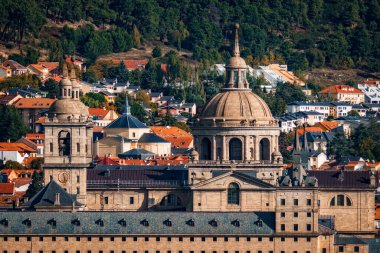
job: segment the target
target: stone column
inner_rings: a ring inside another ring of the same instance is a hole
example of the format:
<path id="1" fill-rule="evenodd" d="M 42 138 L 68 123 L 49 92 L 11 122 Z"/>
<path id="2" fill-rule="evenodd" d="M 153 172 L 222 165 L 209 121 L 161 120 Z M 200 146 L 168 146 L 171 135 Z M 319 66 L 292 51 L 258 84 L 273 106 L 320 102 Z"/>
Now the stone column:
<path id="1" fill-rule="evenodd" d="M 244 136 L 244 155 L 243 159 L 245 160 L 249 160 L 249 136 Z"/>
<path id="2" fill-rule="evenodd" d="M 216 160 L 216 141 L 215 136 L 212 136 L 212 140 L 211 141 L 212 145 L 211 156 L 211 160 Z"/>
<path id="3" fill-rule="evenodd" d="M 254 151 L 255 155 L 255 160 L 260 160 L 260 156 L 259 151 L 260 153 L 259 146 L 259 139 L 257 135 L 255 138 L 254 144 L 255 146 L 255 153 Z"/>
<path id="4" fill-rule="evenodd" d="M 226 144 L 226 140 L 225 136 L 222 136 L 222 148 L 221 146 L 222 150 L 222 160 L 227 160 L 227 156 L 226 151 L 227 153 Z"/>

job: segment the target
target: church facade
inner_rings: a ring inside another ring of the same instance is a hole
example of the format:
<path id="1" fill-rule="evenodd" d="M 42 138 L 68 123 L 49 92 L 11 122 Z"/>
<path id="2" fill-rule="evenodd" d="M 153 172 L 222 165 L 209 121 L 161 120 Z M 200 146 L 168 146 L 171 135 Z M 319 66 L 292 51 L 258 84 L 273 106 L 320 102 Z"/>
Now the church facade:
<path id="1" fill-rule="evenodd" d="M 149 167 L 92 165 L 92 125 L 85 107 L 78 99 L 74 74 L 69 81 L 66 67 L 60 84 L 61 97 L 53 106 L 54 110 L 47 117 L 45 125 L 45 188 L 27 203 L 25 211 L 13 212 L 0 212 L 0 252 L 106 253 L 255 253 L 368 252 L 375 236 L 374 217 L 374 194 L 378 184 L 378 174 L 367 171 L 305 171 L 302 166 L 294 166 L 293 170 L 283 171 L 282 157 L 278 150 L 278 138 L 280 131 L 277 123 L 265 102 L 250 90 L 246 78 L 247 67 L 239 52 L 238 27 L 236 25 L 233 55 L 226 66 L 227 76 L 224 89 L 205 106 L 194 129 L 195 149 L 191 155 L 192 163 L 182 166 L 163 166 Z"/>

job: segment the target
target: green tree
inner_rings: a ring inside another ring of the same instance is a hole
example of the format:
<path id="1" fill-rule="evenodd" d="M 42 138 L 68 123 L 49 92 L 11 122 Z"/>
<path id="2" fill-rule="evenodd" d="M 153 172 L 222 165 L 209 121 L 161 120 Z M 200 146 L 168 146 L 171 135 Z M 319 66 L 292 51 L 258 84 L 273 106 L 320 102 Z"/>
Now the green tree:
<path id="1" fill-rule="evenodd" d="M 29 131 L 28 127 L 25 125 L 20 114 L 17 109 L 11 106 L 0 105 L 0 141 L 5 141 L 9 140 L 11 141 L 15 141 L 22 137 L 23 136 Z"/>
<path id="2" fill-rule="evenodd" d="M 37 172 L 37 170 L 36 169 L 33 173 L 32 177 L 32 181 L 28 188 L 28 189 L 26 192 L 26 197 L 27 195 L 29 199 L 31 198 L 43 188 L 43 173 L 41 172 Z"/>
<path id="3" fill-rule="evenodd" d="M 3 168 L 8 169 L 20 170 L 25 169 L 25 167 L 21 164 L 16 161 L 8 160 L 7 162 L 6 160 L 5 167 Z"/>
<path id="4" fill-rule="evenodd" d="M 156 47 L 153 48 L 152 55 L 154 58 L 157 58 L 162 56 L 161 48 L 156 46 Z"/>
<path id="5" fill-rule="evenodd" d="M 353 110 L 352 110 L 348 112 L 348 116 L 360 117 L 359 113 L 357 111 Z"/>

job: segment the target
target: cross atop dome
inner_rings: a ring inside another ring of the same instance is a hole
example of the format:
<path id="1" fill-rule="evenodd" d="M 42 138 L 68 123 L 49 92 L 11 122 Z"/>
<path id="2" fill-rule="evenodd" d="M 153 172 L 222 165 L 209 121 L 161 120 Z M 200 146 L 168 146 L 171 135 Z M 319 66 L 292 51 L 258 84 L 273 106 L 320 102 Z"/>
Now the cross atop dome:
<path id="1" fill-rule="evenodd" d="M 238 33 L 239 25 L 237 22 L 234 27 L 235 29 L 235 39 L 233 52 L 233 56 L 238 56 L 236 57 L 240 56 L 239 44 L 238 37 Z"/>

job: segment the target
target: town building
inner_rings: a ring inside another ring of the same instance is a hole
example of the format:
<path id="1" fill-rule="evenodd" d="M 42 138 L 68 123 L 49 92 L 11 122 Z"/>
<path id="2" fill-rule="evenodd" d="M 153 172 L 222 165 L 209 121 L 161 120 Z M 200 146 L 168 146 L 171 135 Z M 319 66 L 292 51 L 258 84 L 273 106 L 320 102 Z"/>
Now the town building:
<path id="1" fill-rule="evenodd" d="M 327 88 L 319 92 L 320 97 L 324 99 L 329 102 L 345 102 L 351 104 L 357 104 L 364 103 L 365 99 L 364 92 L 354 87 L 346 85 L 335 85 Z"/>
<path id="2" fill-rule="evenodd" d="M 363 92 L 365 96 L 365 103 L 376 104 L 380 104 L 380 81 L 375 81 L 367 80 L 362 84 L 357 84 L 357 88 Z"/>
<path id="3" fill-rule="evenodd" d="M 258 77 L 262 77 L 266 80 L 265 81 L 270 85 L 265 88 L 271 90 L 275 89 L 278 83 L 282 82 L 286 82 L 294 84 L 301 86 L 305 86 L 305 83 L 299 78 L 291 71 L 288 71 L 288 69 L 287 65 L 273 64 L 271 64 L 267 66 L 260 66 L 256 69 L 254 71 L 254 76 Z"/>
<path id="4" fill-rule="evenodd" d="M 49 75 L 49 69 L 46 67 L 42 65 L 36 64 L 30 64 L 27 68 L 29 73 L 37 76 L 42 80 L 46 79 Z"/>
<path id="5" fill-rule="evenodd" d="M 91 114 L 94 125 L 95 126 L 102 126 L 104 127 L 111 123 L 111 122 L 115 120 L 120 116 L 113 110 L 109 110 L 102 108 L 89 108 L 89 114 L 90 116 Z"/>
<path id="6" fill-rule="evenodd" d="M 4 79 L 12 76 L 12 70 L 9 68 L 2 65 L 0 65 L 0 79 Z"/>
<path id="7" fill-rule="evenodd" d="M 3 62 L 2 65 L 4 67 L 11 70 L 12 74 L 12 76 L 18 76 L 29 73 L 28 72 L 28 69 L 16 61 L 12 60 L 7 60 Z"/>
<path id="8" fill-rule="evenodd" d="M 38 152 L 36 149 L 32 148 L 25 144 L 20 142 L 0 142 L 0 160 L 1 164 L 5 164 L 8 161 L 14 161 L 23 164 L 25 159 L 31 156 L 36 156 L 37 152 Z"/>
<path id="9" fill-rule="evenodd" d="M 250 90 L 246 81 L 246 63 L 240 56 L 238 40 L 238 25 L 236 25 L 233 55 L 226 65 L 226 81 L 224 89 L 209 101 L 193 129 L 195 151 L 191 152 L 191 161 L 187 166 L 136 167 L 116 165 L 95 165 L 91 163 L 92 128 L 87 109 L 69 90 L 74 89 L 75 84 L 68 80 L 66 66 L 60 86 L 62 96 L 54 104 L 45 125 L 45 154 L 44 173 L 45 187 L 25 204 L 25 211 L 0 212 L 0 251 L 37 252 L 130 252 L 137 253 L 182 252 L 190 253 L 265 252 L 296 253 L 326 252 L 366 252 L 380 247 L 375 238 L 375 190 L 378 185 L 378 173 L 369 171 L 307 171 L 300 162 L 284 172 L 281 154 L 278 150 L 279 126 L 265 102 Z M 132 120 L 126 104 L 125 113 L 111 125 Z M 125 132 L 130 137 L 135 130 Z"/>

